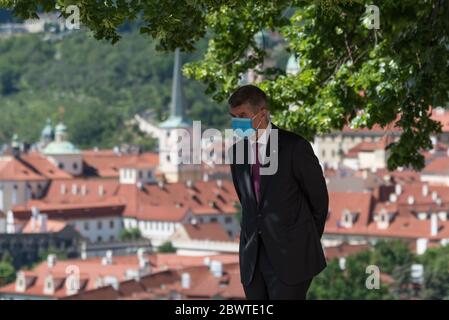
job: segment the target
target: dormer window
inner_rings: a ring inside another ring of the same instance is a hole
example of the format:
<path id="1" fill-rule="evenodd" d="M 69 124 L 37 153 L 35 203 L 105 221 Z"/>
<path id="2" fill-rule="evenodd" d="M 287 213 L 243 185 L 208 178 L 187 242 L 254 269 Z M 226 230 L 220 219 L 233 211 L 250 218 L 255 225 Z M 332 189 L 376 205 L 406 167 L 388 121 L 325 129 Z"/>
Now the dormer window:
<path id="1" fill-rule="evenodd" d="M 421 220 L 426 220 L 427 218 L 427 213 L 425 212 L 419 212 L 417 215 L 418 219 Z"/>
<path id="2" fill-rule="evenodd" d="M 343 227 L 350 228 L 352 227 L 356 220 L 357 219 L 358 213 L 353 213 L 346 209 L 345 209 L 342 214 L 342 219 L 341 224 Z"/>
<path id="3" fill-rule="evenodd" d="M 48 294 L 50 295 L 54 294 L 54 281 L 52 276 L 50 275 L 49 275 L 45 278 L 44 289 L 44 294 Z"/>
<path id="4" fill-rule="evenodd" d="M 380 229 L 387 229 L 389 226 L 391 219 L 391 215 L 384 209 L 383 209 L 378 213 L 377 218 L 377 227 Z"/>
<path id="5" fill-rule="evenodd" d="M 448 220 L 448 213 L 443 211 L 438 213 L 438 217 L 441 219 L 439 220 L 446 221 Z"/>
<path id="6" fill-rule="evenodd" d="M 16 283 L 16 291 L 19 292 L 24 292 L 26 289 L 26 280 L 25 275 L 23 272 L 19 272 L 17 276 Z"/>

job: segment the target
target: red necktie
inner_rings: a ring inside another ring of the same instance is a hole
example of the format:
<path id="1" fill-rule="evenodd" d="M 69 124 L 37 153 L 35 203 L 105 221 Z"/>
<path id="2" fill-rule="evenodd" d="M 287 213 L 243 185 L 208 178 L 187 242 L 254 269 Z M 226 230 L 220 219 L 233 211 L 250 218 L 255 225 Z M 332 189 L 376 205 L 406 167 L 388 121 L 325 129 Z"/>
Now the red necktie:
<path id="1" fill-rule="evenodd" d="M 252 164 L 252 178 L 254 189 L 256 196 L 257 202 L 259 202 L 260 182 L 260 167 L 258 146 L 258 142 L 256 140 L 256 149 L 255 154 L 256 156 L 256 160 L 254 164 Z"/>

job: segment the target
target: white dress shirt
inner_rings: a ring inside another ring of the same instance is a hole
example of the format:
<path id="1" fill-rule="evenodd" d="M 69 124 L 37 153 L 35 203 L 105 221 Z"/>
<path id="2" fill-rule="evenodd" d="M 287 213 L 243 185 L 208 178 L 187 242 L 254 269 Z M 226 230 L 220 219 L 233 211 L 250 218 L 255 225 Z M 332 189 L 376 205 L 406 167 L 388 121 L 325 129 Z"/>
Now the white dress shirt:
<path id="1" fill-rule="evenodd" d="M 261 165 L 265 164 L 266 150 L 268 142 L 269 135 L 271 131 L 271 123 L 268 123 L 268 124 L 267 128 L 263 131 L 262 135 L 257 139 L 258 144 L 259 162 Z M 256 143 L 256 134 L 254 134 L 254 135 L 250 137 L 251 149 L 254 154 L 255 154 Z M 261 129 L 257 130 L 260 131 Z"/>

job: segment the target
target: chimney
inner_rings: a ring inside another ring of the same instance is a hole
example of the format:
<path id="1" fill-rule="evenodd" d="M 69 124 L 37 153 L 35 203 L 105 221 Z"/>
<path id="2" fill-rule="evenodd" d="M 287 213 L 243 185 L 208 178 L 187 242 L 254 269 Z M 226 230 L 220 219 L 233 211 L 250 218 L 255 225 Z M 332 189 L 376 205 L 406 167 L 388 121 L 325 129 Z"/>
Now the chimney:
<path id="1" fill-rule="evenodd" d="M 210 266 L 211 261 L 210 257 L 206 257 L 203 259 L 204 265 L 209 266 Z"/>
<path id="2" fill-rule="evenodd" d="M 204 173 L 203 176 L 203 181 L 205 182 L 209 181 L 209 177 L 208 173 Z"/>
<path id="3" fill-rule="evenodd" d="M 165 185 L 164 181 L 160 180 L 162 181 L 158 181 L 158 185 L 160 189 L 164 189 Z"/>
<path id="4" fill-rule="evenodd" d="M 84 241 L 82 241 L 81 244 L 81 258 L 82 260 L 86 260 L 87 258 L 87 243 Z"/>
<path id="5" fill-rule="evenodd" d="M 191 285 L 191 278 L 189 273 L 185 272 L 183 272 L 181 276 L 181 285 L 183 289 L 189 289 Z"/>
<path id="6" fill-rule="evenodd" d="M 392 202 L 396 202 L 397 200 L 397 194 L 395 193 L 391 193 L 389 197 L 389 201 Z"/>
<path id="7" fill-rule="evenodd" d="M 223 185 L 223 183 L 222 179 L 217 179 L 216 184 L 219 189 L 222 189 Z"/>
<path id="8" fill-rule="evenodd" d="M 395 191 L 396 195 L 401 195 L 402 191 L 402 185 L 400 184 L 396 184 L 395 187 Z"/>
<path id="9" fill-rule="evenodd" d="M 435 147 L 436 143 L 437 145 L 437 140 L 436 136 L 431 136 L 430 138 L 433 146 Z"/>
<path id="10" fill-rule="evenodd" d="M 409 197 L 408 195 L 407 201 L 409 205 L 413 205 L 414 203 L 414 197 L 410 195 Z"/>
<path id="11" fill-rule="evenodd" d="M 102 262 L 103 265 L 111 265 L 113 261 L 113 255 L 112 250 L 107 250 L 106 253 L 105 257 L 103 257 Z"/>
<path id="12" fill-rule="evenodd" d="M 223 266 L 221 261 L 216 260 L 212 260 L 210 266 L 210 270 L 212 274 L 216 277 L 221 277 L 223 274 Z"/>
<path id="13" fill-rule="evenodd" d="M 362 178 L 366 180 L 368 178 L 368 174 L 367 170 L 363 170 L 362 173 Z"/>
<path id="14" fill-rule="evenodd" d="M 438 217 L 436 213 L 432 213 L 431 216 L 431 222 L 430 220 L 431 226 L 431 236 L 437 236 L 438 232 Z"/>
<path id="15" fill-rule="evenodd" d="M 429 192 L 429 186 L 426 184 L 425 183 L 422 187 L 422 194 L 423 196 L 427 196 Z"/>
<path id="16" fill-rule="evenodd" d="M 81 188 L 81 195 L 85 196 L 87 193 L 87 189 L 86 185 L 82 185 Z"/>
<path id="17" fill-rule="evenodd" d="M 36 229 L 36 225 L 38 218 L 40 214 L 39 209 L 36 207 L 34 205 L 31 209 L 31 227 L 34 232 Z"/>
<path id="18" fill-rule="evenodd" d="M 46 233 L 47 231 L 47 220 L 48 216 L 45 214 L 39 214 L 38 219 L 40 228 L 40 232 L 42 233 Z"/>
<path id="19" fill-rule="evenodd" d="M 102 196 L 104 195 L 104 187 L 101 183 L 101 185 L 99 185 L 98 190 L 99 195 Z"/>
<path id="20" fill-rule="evenodd" d="M 432 200 L 435 201 L 438 197 L 438 195 L 436 191 L 433 191 L 431 195 Z"/>
<path id="21" fill-rule="evenodd" d="M 57 258 L 55 254 L 49 254 L 47 257 L 47 262 L 48 268 L 53 268 L 56 264 Z"/>
<path id="22" fill-rule="evenodd" d="M 72 194 L 76 195 L 78 191 L 77 185 L 75 184 L 73 184 L 72 187 Z"/>
<path id="23" fill-rule="evenodd" d="M 192 189 L 193 187 L 193 181 L 189 179 L 189 180 L 186 181 L 186 184 L 187 188 Z"/>
<path id="24" fill-rule="evenodd" d="M 195 226 L 198 225 L 198 222 L 196 218 L 194 217 L 193 216 L 190 220 L 191 225 Z"/>
<path id="25" fill-rule="evenodd" d="M 14 214 L 12 210 L 10 210 L 7 212 L 6 221 L 6 233 L 11 234 L 15 233 L 16 232 L 15 227 L 15 221 Z"/>
<path id="26" fill-rule="evenodd" d="M 208 202 L 208 203 L 211 208 L 218 209 L 217 203 L 214 201 L 212 200 Z"/>

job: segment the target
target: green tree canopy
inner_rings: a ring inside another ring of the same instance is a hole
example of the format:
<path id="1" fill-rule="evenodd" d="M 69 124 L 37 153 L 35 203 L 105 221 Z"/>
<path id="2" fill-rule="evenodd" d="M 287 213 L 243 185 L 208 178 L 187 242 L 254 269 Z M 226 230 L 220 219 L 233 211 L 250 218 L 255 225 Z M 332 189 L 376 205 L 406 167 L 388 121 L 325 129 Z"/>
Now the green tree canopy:
<path id="1" fill-rule="evenodd" d="M 176 248 L 173 245 L 171 241 L 165 241 L 165 242 L 161 244 L 158 248 L 158 252 L 163 253 L 174 253 L 176 252 Z"/>
<path id="2" fill-rule="evenodd" d="M 13 260 L 11 256 L 8 251 L 5 251 L 2 256 L 2 258 L 0 261 L 0 286 L 7 284 L 11 282 L 15 279 L 15 269 L 13 265 Z"/>
<path id="3" fill-rule="evenodd" d="M 138 20 L 142 23 L 141 32 L 159 40 L 158 49 L 171 50 L 177 47 L 192 51 L 196 42 L 208 34 L 208 48 L 203 58 L 185 67 L 185 73 L 205 83 L 208 92 L 221 101 L 237 86 L 242 75 L 250 68 L 266 77 L 259 85 L 270 94 L 272 111 L 278 124 L 298 132 L 309 138 L 316 134 L 342 128 L 346 123 L 355 128 L 394 123 L 402 132 L 400 140 L 389 144 L 390 156 L 388 163 L 389 169 L 410 165 L 416 169 L 423 168 L 424 158 L 420 152 L 431 147 L 430 135 L 440 132 L 442 126 L 430 118 L 430 106 L 446 106 L 448 99 L 449 75 L 447 71 L 449 52 L 449 2 L 442 0 L 401 0 L 380 0 L 375 3 L 380 8 L 380 29 L 369 29 L 366 22 L 370 19 L 365 6 L 372 4 L 369 0 L 257 1 L 184 0 L 180 1 L 133 1 L 45 0 L 25 1 L 3 0 L 4 6 L 13 9 L 16 16 L 25 19 L 35 17 L 38 10 L 49 11 L 60 9 L 64 16 L 71 15 L 64 9 L 73 4 L 79 6 L 81 23 L 93 31 L 97 39 L 107 39 L 114 43 L 120 39 L 119 28 L 127 22 Z M 284 37 L 287 50 L 299 56 L 301 72 L 288 75 L 278 68 L 261 68 L 269 53 L 256 38 L 262 31 L 279 33 Z M 297 106 L 296 112 L 289 110 L 289 106 Z M 6 74 L 8 78 L 14 79 L 14 74 Z"/>

